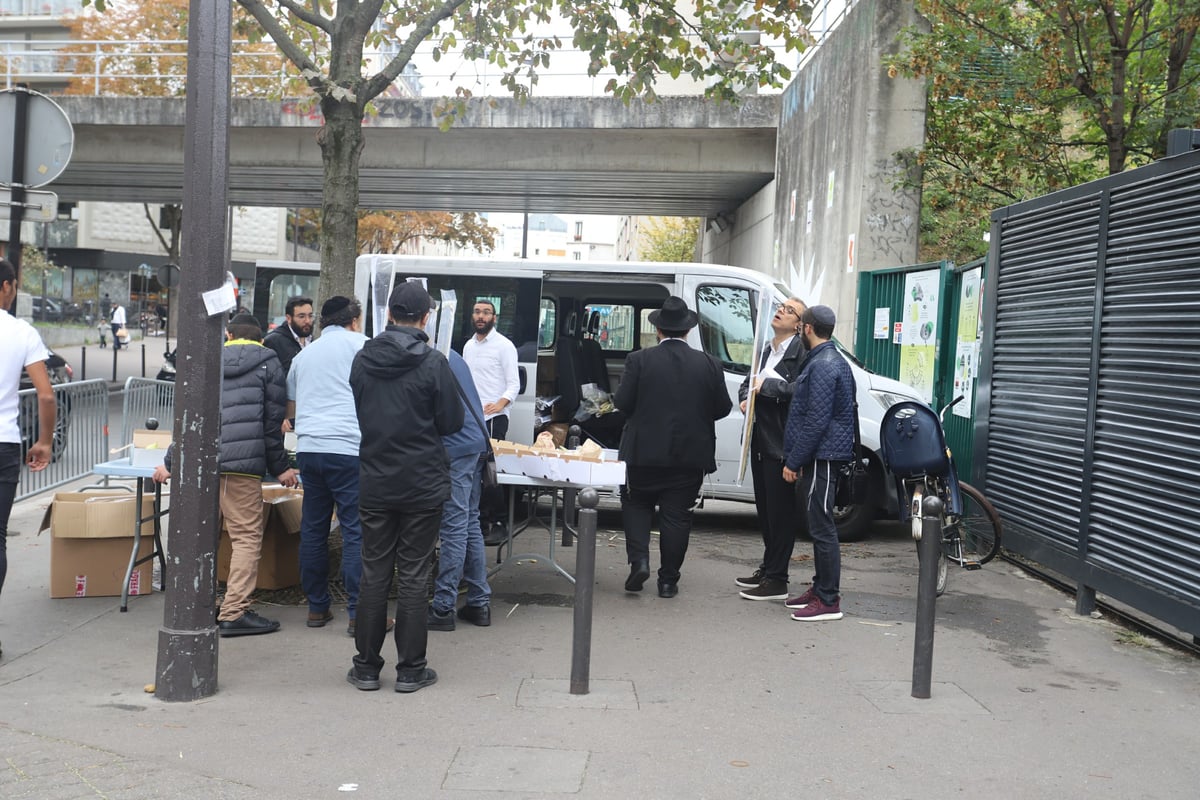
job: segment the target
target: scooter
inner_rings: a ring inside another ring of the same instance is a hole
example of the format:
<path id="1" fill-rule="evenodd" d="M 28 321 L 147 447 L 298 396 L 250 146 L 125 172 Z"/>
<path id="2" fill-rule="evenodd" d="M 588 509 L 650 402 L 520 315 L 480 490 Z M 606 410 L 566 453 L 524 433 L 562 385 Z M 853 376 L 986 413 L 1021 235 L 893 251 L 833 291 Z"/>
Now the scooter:
<path id="1" fill-rule="evenodd" d="M 156 376 L 156 380 L 174 382 L 176 378 L 176 350 L 168 350 L 164 352 L 164 362 Z"/>

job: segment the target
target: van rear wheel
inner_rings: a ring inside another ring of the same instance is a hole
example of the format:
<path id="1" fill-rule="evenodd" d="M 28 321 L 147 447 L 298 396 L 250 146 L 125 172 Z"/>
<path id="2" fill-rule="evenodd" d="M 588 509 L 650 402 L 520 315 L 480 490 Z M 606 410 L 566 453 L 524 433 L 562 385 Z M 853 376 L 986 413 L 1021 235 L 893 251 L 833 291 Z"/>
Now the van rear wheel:
<path id="1" fill-rule="evenodd" d="M 838 537 L 840 542 L 857 542 L 866 538 L 869 534 L 876 516 L 875 509 L 872 505 L 864 503 L 847 506 L 836 506 L 833 510 L 833 517 L 838 530 Z"/>

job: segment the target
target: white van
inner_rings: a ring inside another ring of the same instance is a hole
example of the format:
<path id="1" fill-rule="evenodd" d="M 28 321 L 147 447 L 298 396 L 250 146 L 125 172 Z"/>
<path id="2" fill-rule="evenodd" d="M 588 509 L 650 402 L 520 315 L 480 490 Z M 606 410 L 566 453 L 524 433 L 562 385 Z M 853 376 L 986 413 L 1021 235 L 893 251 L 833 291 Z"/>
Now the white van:
<path id="1" fill-rule="evenodd" d="M 730 416 L 717 422 L 717 471 L 704 482 L 704 496 L 722 499 L 754 500 L 749 470 L 739 479 L 745 421 L 737 402 L 738 391 L 754 360 L 757 328 L 761 337 L 768 336 L 772 305 L 792 296 L 788 288 L 762 273 L 742 268 L 698 263 L 567 262 L 363 255 L 356 262 L 355 293 L 365 304 L 364 332 L 372 336 L 386 320 L 386 300 L 394 284 L 412 278 L 423 279 L 436 301 L 444 290 L 453 291 L 457 304 L 453 319 L 439 320 L 435 330 L 449 330 L 453 349 L 458 350 L 472 333 L 471 310 L 477 299 L 491 300 L 498 310 L 497 328 L 517 346 L 522 381 L 520 394 L 511 411 L 508 439 L 529 443 L 535 435 L 536 398 L 558 395 L 557 419 L 570 418 L 581 404 L 581 386 L 592 383 L 615 393 L 628 353 L 657 341 L 646 316 L 671 295 L 682 297 L 699 316 L 699 324 L 689 332 L 687 342 L 715 357 L 724 367 L 727 387 L 735 405 Z M 845 541 L 863 537 L 879 509 L 895 510 L 894 490 L 878 454 L 880 421 L 885 410 L 896 401 L 920 399 L 915 389 L 870 372 L 843 349 L 857 382 L 862 446 L 870 457 L 872 494 L 869 504 L 838 510 L 839 531 Z M 587 433 L 607 447 L 618 447 L 621 418 L 619 413 L 582 423 Z"/>

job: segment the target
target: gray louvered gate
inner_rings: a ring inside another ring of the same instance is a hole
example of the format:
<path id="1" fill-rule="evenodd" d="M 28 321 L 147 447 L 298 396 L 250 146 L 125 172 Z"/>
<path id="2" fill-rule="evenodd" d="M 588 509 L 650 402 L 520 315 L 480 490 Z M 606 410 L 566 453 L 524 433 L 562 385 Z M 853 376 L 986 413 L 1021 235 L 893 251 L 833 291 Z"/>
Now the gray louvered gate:
<path id="1" fill-rule="evenodd" d="M 1200 637 L 1200 155 L 1199 151 L 994 212 L 984 297 L 987 304 L 979 383 L 974 477 L 998 508 L 1005 523 L 1005 545 L 1079 582 L 1078 609 L 1089 610 L 1096 590 Z"/>

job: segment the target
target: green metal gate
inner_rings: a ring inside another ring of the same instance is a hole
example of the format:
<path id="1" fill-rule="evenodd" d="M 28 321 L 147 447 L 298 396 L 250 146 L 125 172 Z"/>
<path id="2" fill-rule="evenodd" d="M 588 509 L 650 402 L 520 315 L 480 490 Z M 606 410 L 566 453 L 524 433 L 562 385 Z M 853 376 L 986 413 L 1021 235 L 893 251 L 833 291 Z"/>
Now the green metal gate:
<path id="1" fill-rule="evenodd" d="M 982 259 L 959 267 L 945 261 L 897 267 L 859 273 L 858 316 L 854 354 L 872 371 L 907 383 L 920 391 L 935 410 L 941 408 L 959 394 L 968 395 L 955 412 L 948 412 L 943 426 L 960 476 L 970 478 L 973 460 L 975 376 L 977 372 Z M 899 342 L 904 338 L 929 336 L 920 340 L 927 346 L 906 352 Z M 936 303 L 929 302 L 931 293 L 936 292 Z"/>

